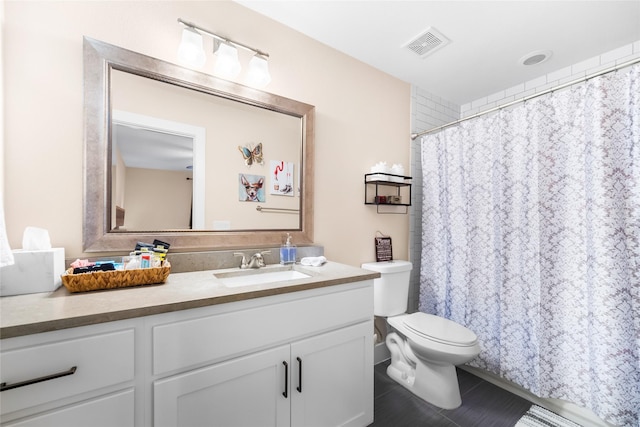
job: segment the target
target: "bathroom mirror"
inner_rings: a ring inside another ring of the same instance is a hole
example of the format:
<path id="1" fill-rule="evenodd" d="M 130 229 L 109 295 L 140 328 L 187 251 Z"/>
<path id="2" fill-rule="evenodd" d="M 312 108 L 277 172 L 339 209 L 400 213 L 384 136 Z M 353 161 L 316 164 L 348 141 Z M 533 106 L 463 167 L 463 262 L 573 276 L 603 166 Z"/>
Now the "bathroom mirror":
<path id="1" fill-rule="evenodd" d="M 85 158 L 83 250 L 87 252 L 129 251 L 140 241 L 165 240 L 177 251 L 267 246 L 279 245 L 285 232 L 291 233 L 297 244 L 313 244 L 313 168 L 314 110 L 313 106 L 237 84 L 99 41 L 84 37 Z M 257 187 L 261 191 L 256 200 L 254 191 Z M 178 114 L 167 115 L 167 108 Z"/>

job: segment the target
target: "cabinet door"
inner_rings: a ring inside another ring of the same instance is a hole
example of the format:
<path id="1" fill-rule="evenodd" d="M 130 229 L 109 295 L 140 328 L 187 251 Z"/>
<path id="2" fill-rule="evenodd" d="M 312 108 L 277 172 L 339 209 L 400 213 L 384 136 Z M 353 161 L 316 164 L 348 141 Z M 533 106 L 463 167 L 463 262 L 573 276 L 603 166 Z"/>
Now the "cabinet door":
<path id="1" fill-rule="evenodd" d="M 154 426 L 178 426 L 182 427 L 197 426 L 222 426 L 226 427 L 243 426 L 258 426 L 263 427 L 290 426 L 290 399 L 291 391 L 289 387 L 291 369 L 289 365 L 290 347 L 286 345 L 269 350 L 231 360 L 154 382 Z M 287 396 L 282 395 L 286 390 Z"/>
<path id="2" fill-rule="evenodd" d="M 351 426 L 365 426 L 373 422 L 373 320 L 297 342 L 291 345 L 291 363 L 293 367 L 291 425 L 295 427 L 300 426 L 310 427 Z"/>

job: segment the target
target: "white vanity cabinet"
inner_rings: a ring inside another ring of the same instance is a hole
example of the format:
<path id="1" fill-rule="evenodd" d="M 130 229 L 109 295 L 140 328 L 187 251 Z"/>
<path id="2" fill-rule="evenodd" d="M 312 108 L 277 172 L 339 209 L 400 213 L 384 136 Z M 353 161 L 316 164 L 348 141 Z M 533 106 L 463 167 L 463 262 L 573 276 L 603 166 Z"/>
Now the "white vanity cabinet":
<path id="1" fill-rule="evenodd" d="M 300 426 L 365 426 L 373 422 L 373 338 L 372 287 L 365 282 L 335 287 L 334 291 L 318 290 L 288 294 L 285 299 L 265 299 L 261 305 L 210 315 L 196 309 L 192 318 L 159 323 L 153 328 L 153 370 L 157 378 L 153 385 L 153 414 L 154 426 Z"/>
<path id="2" fill-rule="evenodd" d="M 340 278 L 293 291 L 232 296 L 223 303 L 184 298 L 188 307 L 172 306 L 172 311 L 57 330 L 3 338 L 0 344 L 0 425 L 13 427 L 160 426 L 186 427 L 191 426 L 365 426 L 373 422 L 373 279 L 350 281 Z M 70 299 L 67 306 L 96 298 L 100 304 L 121 298 L 129 290 L 120 290 L 109 293 L 63 296 Z M 155 290 L 136 288 L 140 294 Z M 172 292 L 185 292 L 177 287 Z"/>
<path id="3" fill-rule="evenodd" d="M 17 337 L 2 340 L 0 356 L 0 374 L 2 385 L 0 396 L 0 421 L 3 426 L 79 426 L 135 426 L 134 402 L 135 351 L 134 347 L 135 327 L 132 322 L 125 321 Z"/>
<path id="4" fill-rule="evenodd" d="M 371 322 L 366 322 L 356 325 L 276 348 L 241 357 L 159 381 L 154 384 L 154 426 L 250 426 L 273 427 L 302 426 L 364 426 L 372 422 L 373 397 L 371 367 L 367 351 L 372 345 Z"/>

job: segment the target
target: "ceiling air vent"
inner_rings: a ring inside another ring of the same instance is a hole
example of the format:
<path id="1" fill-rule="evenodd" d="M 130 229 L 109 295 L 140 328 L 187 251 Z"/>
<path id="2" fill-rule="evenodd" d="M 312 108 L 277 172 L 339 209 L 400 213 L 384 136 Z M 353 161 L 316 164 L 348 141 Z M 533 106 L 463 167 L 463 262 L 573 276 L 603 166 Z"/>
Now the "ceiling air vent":
<path id="1" fill-rule="evenodd" d="M 422 34 L 404 46 L 421 57 L 425 57 L 440 48 L 449 43 L 449 40 L 431 26 Z"/>

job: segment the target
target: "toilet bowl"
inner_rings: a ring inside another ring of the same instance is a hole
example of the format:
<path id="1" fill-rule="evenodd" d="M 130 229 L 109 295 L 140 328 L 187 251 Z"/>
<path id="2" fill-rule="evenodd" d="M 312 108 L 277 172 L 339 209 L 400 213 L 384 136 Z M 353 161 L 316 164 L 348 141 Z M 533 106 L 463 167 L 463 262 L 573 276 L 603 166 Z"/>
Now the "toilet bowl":
<path id="1" fill-rule="evenodd" d="M 455 365 L 463 364 L 471 360 L 479 354 L 480 348 L 476 335 L 469 329 L 451 320 L 421 312 L 407 314 L 409 279 L 412 264 L 407 261 L 364 263 L 361 268 L 381 272 L 381 277 L 374 280 L 374 315 L 387 318 L 387 324 L 395 331 L 388 334 L 385 341 L 391 355 L 391 362 L 387 370 L 388 375 L 420 398 L 440 408 L 451 409 L 458 408 L 462 404 Z"/>
<path id="2" fill-rule="evenodd" d="M 440 408 L 451 409 L 458 408 L 462 404 L 455 365 L 467 363 L 479 354 L 480 350 L 476 335 L 468 329 L 450 320 L 421 312 L 386 318 L 388 323 L 396 332 L 389 333 L 386 339 L 386 343 L 391 352 L 392 360 L 387 372 L 390 376 L 424 400 Z M 398 350 L 394 351 L 395 346 Z"/>

